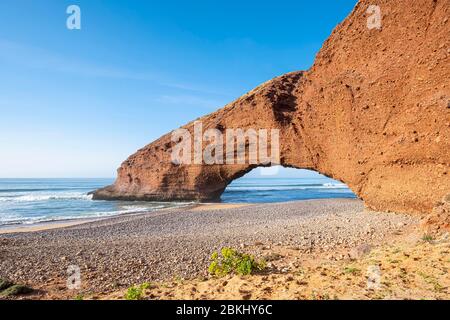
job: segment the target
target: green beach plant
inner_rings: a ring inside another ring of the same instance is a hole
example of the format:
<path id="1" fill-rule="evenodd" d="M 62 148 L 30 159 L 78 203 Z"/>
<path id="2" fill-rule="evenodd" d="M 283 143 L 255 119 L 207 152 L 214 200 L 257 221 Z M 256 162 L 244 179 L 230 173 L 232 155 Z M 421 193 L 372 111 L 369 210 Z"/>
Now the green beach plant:
<path id="1" fill-rule="evenodd" d="M 261 271 L 266 268 L 266 264 L 264 260 L 258 261 L 251 255 L 239 252 L 231 248 L 226 247 L 221 249 L 220 254 L 218 252 L 214 252 L 211 257 L 211 262 L 208 270 L 210 274 L 220 277 L 230 274 L 248 275 L 257 271 Z"/>
<path id="2" fill-rule="evenodd" d="M 29 287 L 24 285 L 15 284 L 11 286 L 4 290 L 0 293 L 0 297 L 6 298 L 5 297 L 15 296 L 19 295 L 26 294 L 33 292 L 33 289 Z"/>
<path id="3" fill-rule="evenodd" d="M 137 285 L 133 286 L 127 289 L 127 291 L 125 295 L 125 299 L 128 300 L 140 300 L 143 298 L 145 291 L 151 287 L 151 284 L 147 282 L 144 283 L 140 285 Z"/>
<path id="4" fill-rule="evenodd" d="M 74 300 L 80 301 L 84 300 L 84 296 L 81 294 L 77 294 L 74 298 Z"/>
<path id="5" fill-rule="evenodd" d="M 151 283 L 147 282 L 144 282 L 140 287 L 144 290 L 150 289 L 151 287 Z"/>
<path id="6" fill-rule="evenodd" d="M 422 237 L 422 239 L 424 242 L 428 242 L 431 243 L 434 239 L 432 235 L 428 234 L 424 234 Z"/>
<path id="7" fill-rule="evenodd" d="M 141 300 L 142 298 L 143 291 L 141 287 L 139 286 L 133 286 L 129 288 L 128 288 L 126 293 L 125 295 L 125 299 L 128 300 Z"/>
<path id="8" fill-rule="evenodd" d="M 355 267 L 349 266 L 348 266 L 344 268 L 344 273 L 347 274 L 357 275 L 361 273 L 361 270 Z"/>
<path id="9" fill-rule="evenodd" d="M 0 277 L 0 291 L 4 290 L 8 288 L 14 284 L 10 281 L 5 279 L 1 279 Z"/>

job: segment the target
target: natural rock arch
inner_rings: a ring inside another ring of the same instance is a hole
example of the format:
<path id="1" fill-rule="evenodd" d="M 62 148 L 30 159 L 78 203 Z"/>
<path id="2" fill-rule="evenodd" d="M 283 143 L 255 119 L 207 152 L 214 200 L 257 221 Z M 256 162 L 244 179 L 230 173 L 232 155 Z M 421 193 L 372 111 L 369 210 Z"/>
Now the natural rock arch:
<path id="1" fill-rule="evenodd" d="M 390 0 L 378 1 L 382 11 L 389 14 L 383 15 L 382 29 L 367 29 L 367 10 L 372 1 L 359 1 L 350 16 L 335 29 L 320 51 L 312 68 L 304 72 L 292 72 L 267 82 L 216 112 L 198 119 L 206 129 L 215 128 L 222 130 L 229 128 L 280 129 L 280 165 L 313 170 L 347 184 L 371 209 L 416 213 L 430 213 L 437 201 L 450 192 L 450 126 L 449 91 L 450 67 L 448 49 L 450 45 L 449 0 L 428 0 L 412 1 Z M 118 177 L 114 185 L 95 191 L 94 199 L 161 200 L 217 200 L 230 182 L 258 165 L 174 165 L 171 160 L 172 141 L 169 133 L 140 150 L 125 161 L 118 170 Z M 183 127 L 193 133 L 193 122 Z"/>

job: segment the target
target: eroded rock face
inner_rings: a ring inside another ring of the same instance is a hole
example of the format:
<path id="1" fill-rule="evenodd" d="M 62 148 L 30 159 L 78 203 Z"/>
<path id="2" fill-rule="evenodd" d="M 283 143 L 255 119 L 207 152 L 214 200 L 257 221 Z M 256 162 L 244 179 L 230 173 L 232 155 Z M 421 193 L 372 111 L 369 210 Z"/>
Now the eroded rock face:
<path id="1" fill-rule="evenodd" d="M 443 198 L 441 202 L 436 203 L 436 205 L 433 209 L 431 213 L 423 218 L 421 222 L 421 227 L 429 234 L 434 234 L 442 232 L 440 231 L 445 231 L 450 232 L 450 194 Z"/>
<path id="2" fill-rule="evenodd" d="M 204 130 L 216 128 L 222 131 L 229 128 L 280 129 L 280 162 L 283 166 L 311 169 L 346 183 L 369 207 L 376 210 L 415 213 L 430 213 L 437 202 L 450 192 L 450 20 L 450 0 L 371 0 L 359 2 L 349 17 L 338 26 L 323 46 L 311 70 L 289 73 L 267 82 L 219 110 L 200 119 Z M 169 133 L 130 156 L 119 168 L 116 183 L 95 192 L 94 199 L 159 200 L 217 200 L 230 182 L 255 168 L 259 164 L 176 165 L 171 162 L 171 152 L 174 144 Z M 366 12 L 370 5 L 379 5 L 382 14 L 381 29 L 368 29 L 367 21 L 371 14 Z M 183 127 L 192 132 L 194 123 L 190 123 Z"/>

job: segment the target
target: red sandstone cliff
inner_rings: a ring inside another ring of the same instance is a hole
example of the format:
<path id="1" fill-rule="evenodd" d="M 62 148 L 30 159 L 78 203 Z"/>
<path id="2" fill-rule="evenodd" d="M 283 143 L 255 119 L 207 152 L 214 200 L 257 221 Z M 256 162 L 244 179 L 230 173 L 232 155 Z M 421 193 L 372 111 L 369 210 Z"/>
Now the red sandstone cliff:
<path id="1" fill-rule="evenodd" d="M 450 194 L 450 25 L 450 0 L 363 0 L 358 3 L 349 17 L 338 26 L 323 46 L 311 70 L 290 73 L 267 82 L 219 110 L 202 118 L 204 129 L 217 128 L 223 131 L 228 128 L 280 129 L 280 163 L 285 166 L 312 169 L 345 183 L 372 209 L 414 213 L 428 213 L 446 194 Z M 171 152 L 174 144 L 169 133 L 130 156 L 119 168 L 117 181 L 113 185 L 95 192 L 94 199 L 163 200 L 183 199 L 210 200 L 217 199 L 229 183 L 258 165 L 174 165 L 171 161 Z M 369 5 L 379 5 L 382 14 L 381 29 L 367 27 Z M 193 122 L 183 127 L 193 132 Z"/>

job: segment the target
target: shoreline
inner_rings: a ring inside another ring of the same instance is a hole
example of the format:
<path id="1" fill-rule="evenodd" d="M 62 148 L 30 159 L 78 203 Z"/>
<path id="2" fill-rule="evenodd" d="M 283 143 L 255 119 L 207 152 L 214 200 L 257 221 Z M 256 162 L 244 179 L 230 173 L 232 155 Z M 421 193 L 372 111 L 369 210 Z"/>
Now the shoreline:
<path id="1" fill-rule="evenodd" d="M 90 219 L 72 219 L 68 220 L 56 221 L 41 222 L 33 224 L 8 225 L 0 226 L 0 236 L 5 234 L 24 233 L 50 230 L 64 228 L 101 220 L 102 219 L 96 218 Z"/>
<path id="2" fill-rule="evenodd" d="M 4 234 L 24 233 L 42 231 L 71 227 L 88 223 L 107 220 L 122 216 L 145 215 L 154 212 L 158 212 L 168 210 L 173 210 L 189 208 L 194 211 L 199 211 L 216 210 L 237 208 L 249 205 L 252 205 L 249 203 L 200 203 L 184 206 L 186 207 L 172 208 L 165 208 L 152 211 L 122 214 L 104 217 L 97 217 L 77 219 L 72 219 L 52 221 L 47 221 L 29 224 L 4 225 L 0 226 L 0 236 Z"/>

